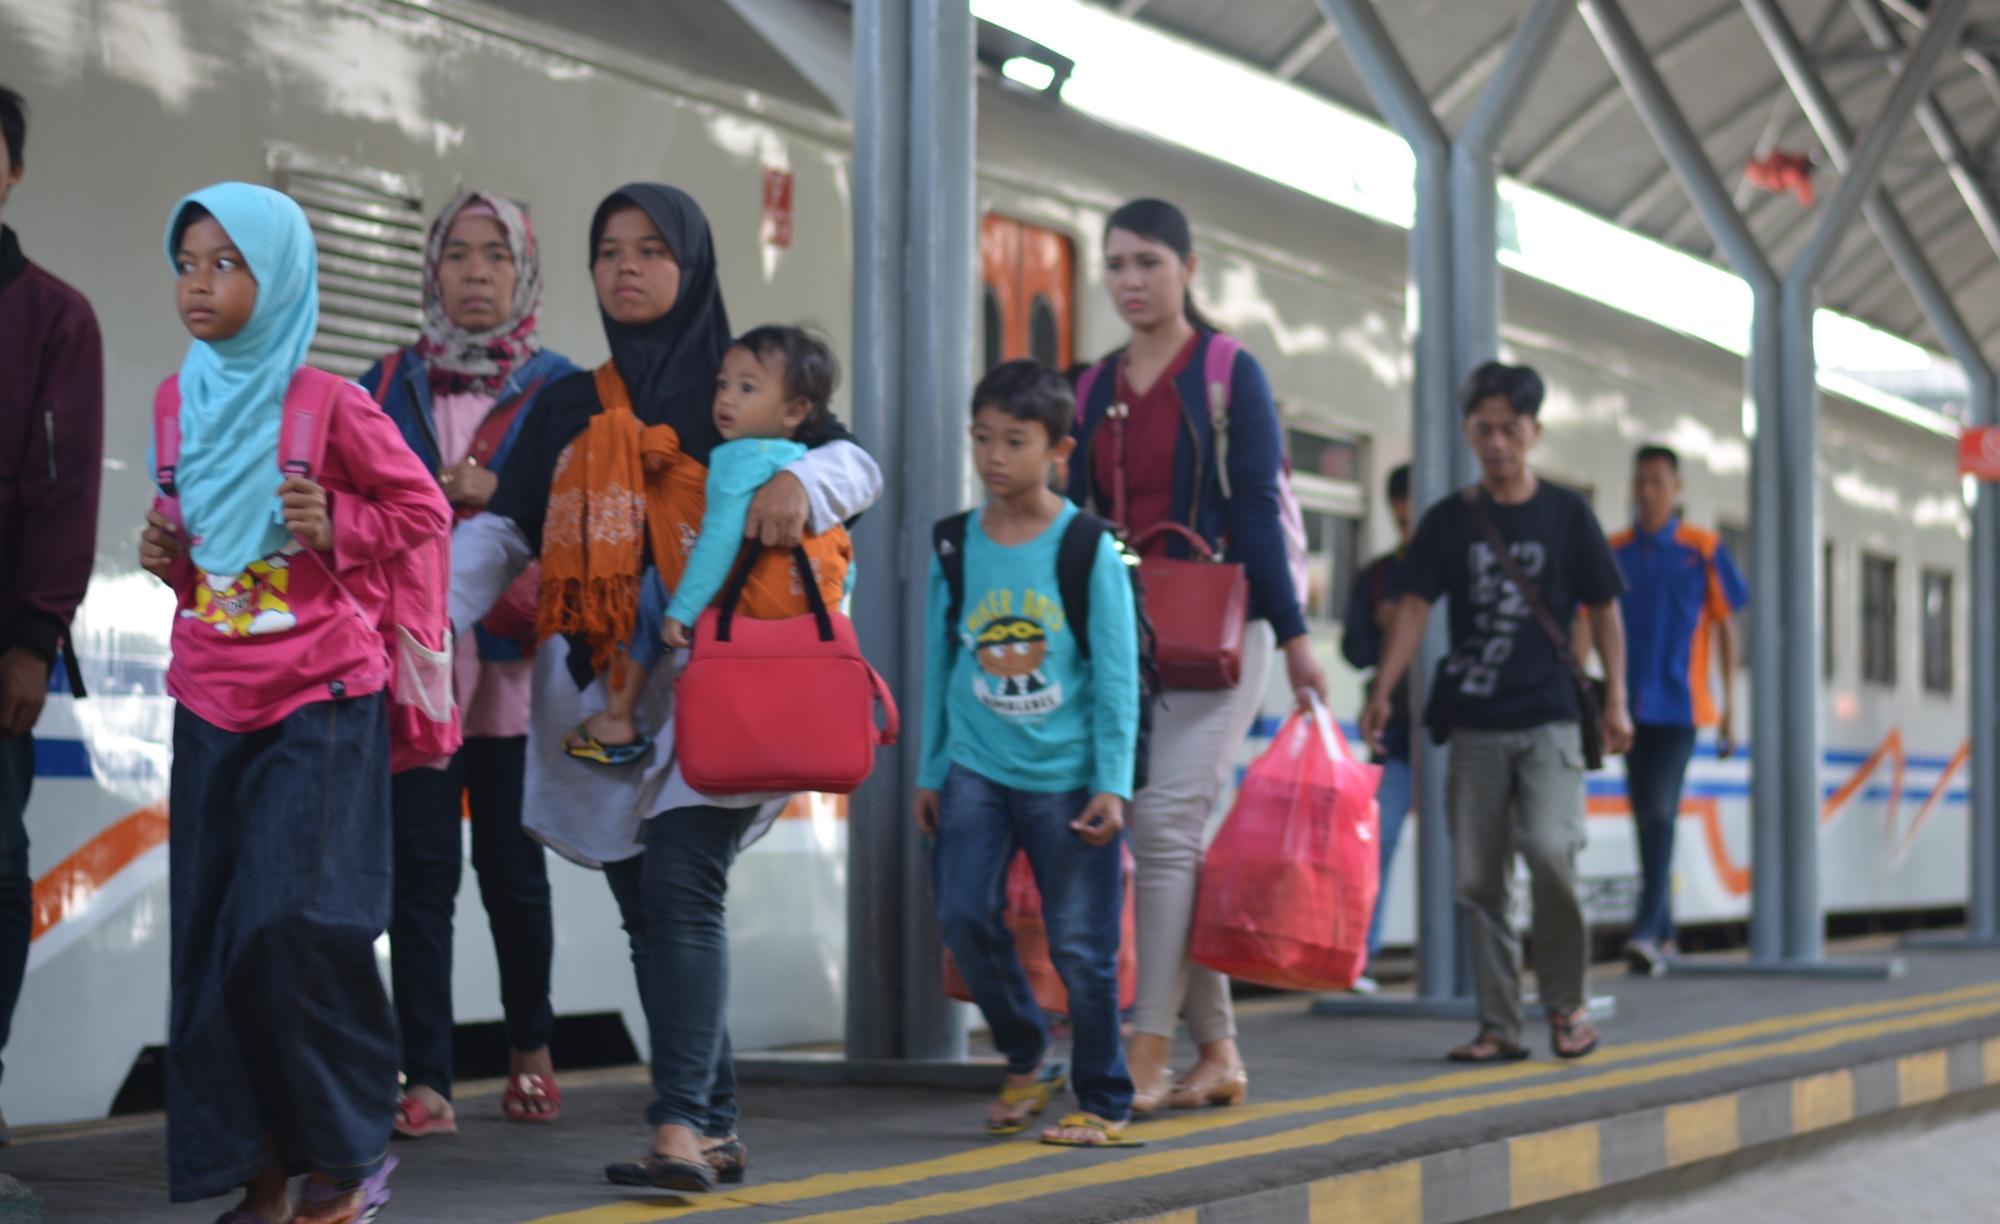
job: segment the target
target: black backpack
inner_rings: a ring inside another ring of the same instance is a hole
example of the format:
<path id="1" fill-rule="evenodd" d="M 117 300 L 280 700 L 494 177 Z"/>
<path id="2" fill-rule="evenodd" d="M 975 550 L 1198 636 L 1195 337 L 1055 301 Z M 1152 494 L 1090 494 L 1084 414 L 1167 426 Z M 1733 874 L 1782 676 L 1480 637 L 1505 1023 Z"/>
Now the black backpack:
<path id="1" fill-rule="evenodd" d="M 1057 564 L 1059 595 L 1066 619 L 1083 658 L 1089 659 L 1090 577 L 1102 534 L 1110 534 L 1117 540 L 1117 528 L 1107 520 L 1080 510 L 1071 520 L 1060 543 Z M 1150 741 L 1154 723 L 1154 707 L 1163 686 L 1156 662 L 1156 637 L 1146 609 L 1144 586 L 1135 557 L 1118 541 L 1133 590 L 1139 652 L 1140 706 L 1134 757 L 1133 793 L 1145 788 L 1149 779 Z M 956 644 L 964 600 L 964 547 L 970 510 L 936 522 L 932 541 L 950 592 L 945 631 Z"/>

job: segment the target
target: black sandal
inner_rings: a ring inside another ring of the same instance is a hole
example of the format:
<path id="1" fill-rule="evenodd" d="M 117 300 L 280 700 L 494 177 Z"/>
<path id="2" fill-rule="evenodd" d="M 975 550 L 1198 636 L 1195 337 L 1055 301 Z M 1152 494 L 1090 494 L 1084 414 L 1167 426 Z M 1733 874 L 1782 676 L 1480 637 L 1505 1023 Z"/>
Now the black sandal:
<path id="1" fill-rule="evenodd" d="M 1495 1030 L 1487 1029 L 1481 1031 L 1472 1043 L 1451 1050 L 1447 1056 L 1449 1061 L 1481 1064 L 1488 1063 L 1520 1061 L 1530 1057 L 1530 1051 L 1524 1045 L 1504 1039 Z"/>
<path id="2" fill-rule="evenodd" d="M 747 1168 L 747 1148 L 738 1135 L 730 1135 L 723 1143 L 705 1150 L 704 1155 L 716 1172 L 720 1182 L 734 1184 L 744 1181 Z"/>
<path id="3" fill-rule="evenodd" d="M 1551 1050 L 1561 1059 L 1579 1059 L 1592 1053 L 1599 1045 L 1599 1033 L 1590 1021 L 1586 1008 L 1580 1006 L 1564 1012 L 1550 1011 L 1551 1037 Z M 1566 1043 L 1580 1031 L 1587 1031 L 1588 1039 L 1581 1048 L 1565 1049 Z"/>
<path id="4" fill-rule="evenodd" d="M 718 1179 L 718 1170 L 707 1160 L 690 1160 L 676 1156 L 654 1153 L 639 1161 L 617 1163 L 606 1166 L 605 1172 L 609 1181 L 618 1185 L 648 1187 L 684 1193 L 706 1193 L 714 1190 Z"/>

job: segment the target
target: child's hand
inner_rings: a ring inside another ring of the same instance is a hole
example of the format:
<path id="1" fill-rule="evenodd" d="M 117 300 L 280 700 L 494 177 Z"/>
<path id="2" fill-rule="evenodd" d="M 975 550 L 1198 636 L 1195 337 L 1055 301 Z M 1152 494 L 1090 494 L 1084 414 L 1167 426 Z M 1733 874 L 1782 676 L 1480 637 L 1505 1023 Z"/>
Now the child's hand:
<path id="1" fill-rule="evenodd" d="M 667 618 L 662 622 L 661 639 L 668 645 L 676 649 L 686 649 L 690 644 L 687 628 L 683 623 L 671 618 Z"/>
<path id="2" fill-rule="evenodd" d="M 142 531 L 138 551 L 139 563 L 143 569 L 164 581 L 169 580 L 169 572 L 185 551 L 185 545 L 176 527 L 164 516 L 156 510 L 148 510 L 147 525 Z"/>
<path id="3" fill-rule="evenodd" d="M 934 789 L 918 788 L 915 792 L 912 808 L 913 816 L 921 831 L 927 835 L 935 835 L 938 827 L 940 811 L 940 792 Z"/>
<path id="4" fill-rule="evenodd" d="M 323 487 L 304 477 L 293 476 L 287 478 L 279 488 L 286 527 L 303 543 L 316 551 L 331 551 L 335 542 L 327 494 Z"/>
<path id="5" fill-rule="evenodd" d="M 1077 819 L 1068 826 L 1091 846 L 1104 846 L 1113 841 L 1124 826 L 1123 808 L 1124 800 L 1114 793 L 1104 792 L 1094 795 Z"/>

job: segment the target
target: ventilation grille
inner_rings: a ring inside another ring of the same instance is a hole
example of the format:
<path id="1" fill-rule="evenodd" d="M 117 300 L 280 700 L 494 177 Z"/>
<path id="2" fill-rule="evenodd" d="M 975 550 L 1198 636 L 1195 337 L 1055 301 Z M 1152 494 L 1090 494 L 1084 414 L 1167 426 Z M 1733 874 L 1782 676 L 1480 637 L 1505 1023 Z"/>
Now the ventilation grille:
<path id="1" fill-rule="evenodd" d="M 318 245 L 319 323 L 307 361 L 315 367 L 351 378 L 359 376 L 390 350 L 415 343 L 421 321 L 423 254 L 426 234 L 421 192 L 416 179 L 274 141 L 267 146 L 267 164 L 274 186 L 298 202 L 306 213 Z"/>

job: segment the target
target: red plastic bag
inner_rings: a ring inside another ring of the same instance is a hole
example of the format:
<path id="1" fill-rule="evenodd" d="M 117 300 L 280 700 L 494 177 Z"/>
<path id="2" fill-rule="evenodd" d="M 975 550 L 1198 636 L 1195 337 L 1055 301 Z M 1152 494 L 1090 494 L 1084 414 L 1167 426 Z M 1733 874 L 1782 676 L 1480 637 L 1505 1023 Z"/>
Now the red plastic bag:
<path id="1" fill-rule="evenodd" d="M 1367 932 L 1379 887 L 1379 820 L 1375 794 L 1381 769 L 1354 760 L 1340 731 L 1323 704 L 1315 699 L 1311 712 L 1295 712 L 1282 727 L 1268 750 L 1249 767 L 1230 813 L 1207 852 L 1199 883 L 1189 956 L 1198 963 L 1238 978 L 1286 990 L 1345 990 L 1365 968 Z"/>
<path id="2" fill-rule="evenodd" d="M 1046 930 L 1041 911 L 1041 896 L 1025 851 L 1018 851 L 1008 867 L 1006 925 L 1014 933 L 1016 951 L 1039 1006 L 1047 1013 L 1068 1015 L 1068 994 L 1050 958 Z M 1136 954 L 1135 862 L 1128 844 L 1121 848 L 1124 882 L 1118 969 L 1120 1008 L 1131 1008 L 1136 998 L 1137 969 Z M 944 954 L 944 986 L 947 996 L 965 1002 L 974 1001 L 947 948 Z"/>

